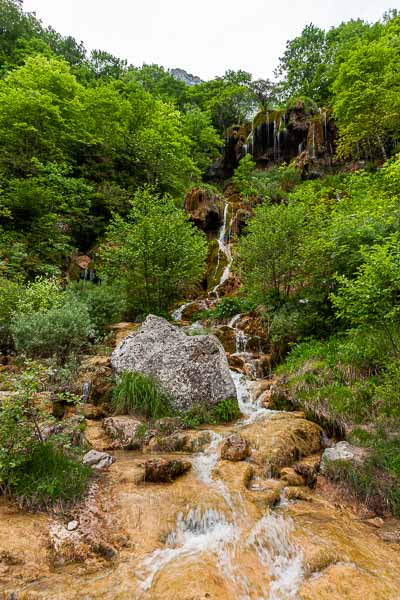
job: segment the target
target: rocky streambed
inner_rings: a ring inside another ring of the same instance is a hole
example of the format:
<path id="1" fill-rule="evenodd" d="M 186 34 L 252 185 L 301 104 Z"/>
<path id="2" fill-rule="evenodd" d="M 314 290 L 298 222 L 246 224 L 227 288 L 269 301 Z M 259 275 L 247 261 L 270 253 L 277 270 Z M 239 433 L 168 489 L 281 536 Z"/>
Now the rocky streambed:
<path id="1" fill-rule="evenodd" d="M 62 517 L 21 513 L 3 499 L 0 503 L 0 557 L 1 597 L 10 600 L 34 599 L 187 600 L 265 600 L 374 599 L 397 600 L 400 596 L 400 554 L 395 534 L 400 524 L 375 518 L 342 501 L 318 473 L 322 449 L 320 427 L 306 420 L 303 414 L 272 411 L 265 407 L 266 393 L 272 383 L 267 380 L 251 382 L 239 373 L 232 373 L 242 415 L 238 421 L 224 425 L 169 432 L 163 436 L 150 437 L 141 450 L 109 450 L 116 445 L 110 434 L 135 426 L 134 418 L 126 417 L 105 427 L 101 420 L 87 419 L 86 436 L 95 450 L 108 453 L 111 457 L 98 472 L 88 496 L 81 506 Z"/>

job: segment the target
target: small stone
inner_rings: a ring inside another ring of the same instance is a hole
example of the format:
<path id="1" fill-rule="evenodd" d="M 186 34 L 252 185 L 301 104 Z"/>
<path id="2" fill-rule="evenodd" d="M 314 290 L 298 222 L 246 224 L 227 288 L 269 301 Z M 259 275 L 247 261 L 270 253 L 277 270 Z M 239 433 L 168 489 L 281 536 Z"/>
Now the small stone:
<path id="1" fill-rule="evenodd" d="M 383 519 L 379 517 L 374 517 L 376 518 L 367 519 L 366 522 L 369 525 L 376 528 L 382 528 L 384 524 L 384 520 Z"/>
<path id="2" fill-rule="evenodd" d="M 225 440 L 222 446 L 221 451 L 221 458 L 225 460 L 236 462 L 244 460 L 251 455 L 251 447 L 249 442 L 243 438 L 237 435 L 232 435 Z"/>
<path id="3" fill-rule="evenodd" d="M 136 449 L 140 447 L 141 440 L 137 436 L 138 429 L 144 424 L 139 419 L 129 416 L 114 416 L 104 419 L 103 424 L 103 428 L 108 435 L 115 440 L 114 448 L 123 449 Z"/>
<path id="4" fill-rule="evenodd" d="M 190 470 L 192 465 L 189 461 L 178 460 L 168 460 L 160 458 L 161 459 L 148 460 L 143 464 L 144 470 L 144 475 L 143 480 L 147 482 L 160 483 L 171 482 L 179 476 Z"/>
<path id="5" fill-rule="evenodd" d="M 67 530 L 69 531 L 73 531 L 77 529 L 79 524 L 78 525 L 78 521 L 74 520 L 72 521 L 70 521 L 67 525 Z"/>
<path id="6" fill-rule="evenodd" d="M 110 467 L 115 461 L 115 458 L 108 454 L 104 452 L 102 452 L 92 449 L 84 455 L 83 459 L 83 463 L 96 469 L 102 469 Z"/>

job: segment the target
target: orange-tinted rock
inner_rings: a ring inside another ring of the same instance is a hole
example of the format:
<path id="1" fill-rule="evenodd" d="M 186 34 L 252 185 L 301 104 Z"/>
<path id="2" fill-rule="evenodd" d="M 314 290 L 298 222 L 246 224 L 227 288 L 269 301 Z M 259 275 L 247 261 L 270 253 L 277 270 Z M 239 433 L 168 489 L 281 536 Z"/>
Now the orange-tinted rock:
<path id="1" fill-rule="evenodd" d="M 247 440 L 243 438 L 238 435 L 232 435 L 225 440 L 221 448 L 221 459 L 228 460 L 234 462 L 238 462 L 244 460 L 251 455 L 251 448 L 250 444 Z"/>
<path id="2" fill-rule="evenodd" d="M 184 207 L 185 211 L 189 213 L 196 226 L 206 232 L 210 232 L 217 231 L 222 224 L 223 220 L 224 204 L 220 197 L 213 193 L 199 188 L 195 188 L 188 192 L 185 198 L 185 202 Z"/>

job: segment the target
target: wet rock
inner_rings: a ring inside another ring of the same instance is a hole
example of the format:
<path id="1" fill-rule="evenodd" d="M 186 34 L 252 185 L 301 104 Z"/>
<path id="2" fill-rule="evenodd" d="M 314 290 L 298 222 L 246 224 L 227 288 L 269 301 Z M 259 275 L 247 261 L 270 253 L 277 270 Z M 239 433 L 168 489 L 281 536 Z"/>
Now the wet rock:
<path id="1" fill-rule="evenodd" d="M 308 502 L 312 501 L 312 496 L 308 488 L 299 486 L 289 486 L 284 489 L 284 494 L 287 500 L 299 500 L 308 501 Z"/>
<path id="2" fill-rule="evenodd" d="M 114 444 L 114 448 L 129 449 L 134 449 L 140 447 L 140 442 L 138 438 L 139 429 L 143 424 L 141 421 L 133 417 L 127 416 L 114 416 L 106 418 L 103 422 L 103 428 L 108 435 L 115 440 Z"/>
<path id="3" fill-rule="evenodd" d="M 214 330 L 214 334 L 220 341 L 223 346 L 226 353 L 232 354 L 236 352 L 236 338 L 235 331 L 231 327 L 227 326 L 223 326 Z"/>
<path id="4" fill-rule="evenodd" d="M 203 335 L 195 336 L 188 336 L 179 328 L 160 317 L 150 315 L 137 332 L 131 334 L 116 348 L 111 357 L 112 366 L 117 373 L 125 371 L 138 372 L 156 378 L 171 397 L 174 408 L 185 411 L 196 405 L 212 406 L 225 399 L 236 397 L 236 390 L 230 372 L 224 349 L 216 337 Z"/>
<path id="5" fill-rule="evenodd" d="M 328 471 L 329 464 L 338 461 L 344 461 L 352 463 L 356 465 L 361 465 L 364 461 L 367 455 L 367 451 L 365 449 L 350 445 L 347 441 L 342 441 L 333 446 L 335 447 L 325 449 L 322 455 L 320 469 L 321 473 L 324 474 Z"/>
<path id="6" fill-rule="evenodd" d="M 244 372 L 245 363 L 244 358 L 240 356 L 235 354 L 231 354 L 227 356 L 229 365 L 232 369 L 242 372 Z"/>
<path id="7" fill-rule="evenodd" d="M 112 371 L 109 356 L 103 355 L 97 355 L 89 358 L 82 363 L 80 369 L 74 392 L 82 397 L 82 401 L 88 404 L 95 404 L 98 399 L 102 399 L 111 388 L 111 383 Z"/>
<path id="8" fill-rule="evenodd" d="M 195 453 L 203 451 L 207 445 L 211 442 L 211 434 L 207 431 L 177 432 L 167 436 L 155 435 L 149 442 L 145 448 L 145 451 L 154 452 L 172 452 Z"/>
<path id="9" fill-rule="evenodd" d="M 366 520 L 365 522 L 369 525 L 375 528 L 379 529 L 383 527 L 385 522 L 384 521 L 383 519 L 379 517 L 374 517 L 376 518 L 371 518 Z"/>
<path id="10" fill-rule="evenodd" d="M 223 220 L 224 206 L 222 199 L 218 197 L 215 193 L 196 188 L 186 194 L 184 207 L 185 211 L 189 213 L 191 218 L 197 227 L 207 232 L 217 231 L 222 224 Z"/>
<path id="11" fill-rule="evenodd" d="M 139 325 L 137 323 L 127 322 L 123 322 L 111 325 L 109 328 L 114 334 L 114 346 L 116 347 L 129 335 L 134 331 L 138 329 Z"/>
<path id="12" fill-rule="evenodd" d="M 225 440 L 221 448 L 221 458 L 228 461 L 236 462 L 244 460 L 251 455 L 251 448 L 250 444 L 247 440 L 243 438 L 238 435 L 232 435 Z"/>
<path id="13" fill-rule="evenodd" d="M 278 476 L 282 468 L 291 466 L 301 458 L 315 454 L 320 450 L 321 444 L 320 438 L 322 429 L 316 424 L 306 420 L 302 413 L 278 413 L 273 415 L 267 420 L 252 424 L 242 429 L 241 435 L 250 442 L 253 451 L 251 460 L 263 467 L 274 476 Z"/>
<path id="14" fill-rule="evenodd" d="M 147 461 L 143 464 L 144 468 L 143 481 L 147 482 L 160 483 L 171 482 L 178 477 L 190 470 L 192 465 L 189 461 L 178 460 L 168 460 L 160 458 Z"/>
<path id="15" fill-rule="evenodd" d="M 96 450 L 91 450 L 85 454 L 83 458 L 83 463 L 92 467 L 99 470 L 110 467 L 115 461 L 115 458 L 108 454 L 104 452 L 100 452 Z"/>
<path id="16" fill-rule="evenodd" d="M 288 486 L 304 486 L 304 478 L 300 475 L 293 469 L 289 467 L 285 467 L 287 468 L 282 469 L 280 473 L 281 480 Z"/>
<path id="17" fill-rule="evenodd" d="M 394 531 L 383 531 L 379 532 L 379 537 L 384 541 L 388 543 L 395 544 L 400 544 L 400 530 L 396 530 Z"/>
<path id="18" fill-rule="evenodd" d="M 93 404 L 87 403 L 89 404 L 84 404 L 82 408 L 82 412 L 83 416 L 87 419 L 95 420 L 100 419 L 106 416 L 106 412 L 103 406 L 96 406 Z"/>
<path id="19" fill-rule="evenodd" d="M 320 453 L 312 456 L 307 457 L 298 462 L 294 463 L 293 467 L 294 471 L 303 477 L 307 486 L 312 487 L 315 485 L 320 466 L 321 458 Z"/>

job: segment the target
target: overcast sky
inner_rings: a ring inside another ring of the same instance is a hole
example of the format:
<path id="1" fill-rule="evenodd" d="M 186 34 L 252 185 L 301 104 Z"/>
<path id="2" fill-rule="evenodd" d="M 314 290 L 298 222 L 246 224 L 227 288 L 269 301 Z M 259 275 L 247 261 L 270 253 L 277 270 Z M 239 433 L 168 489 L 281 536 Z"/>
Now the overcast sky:
<path id="1" fill-rule="evenodd" d="M 79 41 L 83 41 L 88 49 L 101 49 L 126 59 L 131 63 L 138 66 L 144 62 L 155 63 L 168 67 L 180 67 L 205 79 L 223 74 L 226 69 L 243 69 L 250 72 L 256 77 L 267 77 L 271 75 L 284 48 L 286 41 L 298 35 L 306 24 L 311 22 L 325 29 L 348 19 L 360 17 L 370 21 L 378 20 L 387 9 L 398 7 L 399 0 L 268 0 L 44 0 L 24 0 L 25 10 L 34 11 L 46 25 L 50 24 L 63 35 L 70 34 Z"/>

